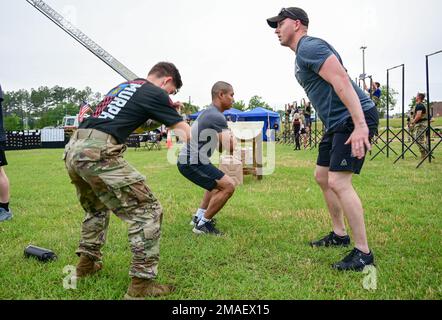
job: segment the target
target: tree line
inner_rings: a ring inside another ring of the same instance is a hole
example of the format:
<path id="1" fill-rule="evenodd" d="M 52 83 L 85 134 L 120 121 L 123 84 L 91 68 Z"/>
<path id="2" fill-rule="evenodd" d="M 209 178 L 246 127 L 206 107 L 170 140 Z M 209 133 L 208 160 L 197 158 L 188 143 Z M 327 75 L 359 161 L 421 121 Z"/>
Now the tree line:
<path id="1" fill-rule="evenodd" d="M 88 102 L 92 109 L 102 100 L 103 96 L 100 92 L 95 92 L 89 87 L 82 89 L 78 89 L 71 87 L 66 88 L 59 86 L 50 87 L 42 86 L 37 89 L 10 91 L 4 93 L 3 109 L 4 115 L 4 126 L 6 131 L 26 130 L 41 129 L 45 127 L 56 127 L 61 125 L 63 118 L 67 115 L 73 116 L 78 114 L 80 106 L 83 102 Z M 251 110 L 259 107 L 274 111 L 274 109 L 259 96 L 255 95 L 247 103 L 241 100 L 235 102 L 233 108 L 243 111 Z M 381 89 L 382 95 L 378 105 L 380 116 L 383 117 L 386 112 L 386 97 L 387 89 L 384 85 Z M 198 112 L 201 108 L 190 103 L 184 103 L 183 114 L 189 115 Z M 393 111 L 397 103 L 397 98 L 398 92 L 394 89 L 390 87 L 389 100 L 390 109 Z M 415 102 L 413 99 L 408 107 L 414 107 Z"/>
<path id="2" fill-rule="evenodd" d="M 98 92 L 93 92 L 90 87 L 80 90 L 71 87 L 67 88 L 56 86 L 50 88 L 46 86 L 42 86 L 37 89 L 26 90 L 22 89 L 15 91 L 4 92 L 3 110 L 4 114 L 4 124 L 5 130 L 11 131 L 41 129 L 45 127 L 55 127 L 61 125 L 64 116 L 69 115 L 77 115 L 80 107 L 83 101 L 88 102 L 93 109 L 102 99 L 102 94 Z"/>
<path id="3" fill-rule="evenodd" d="M 3 109 L 4 115 L 4 124 L 5 130 L 10 131 L 28 130 L 41 129 L 45 127 L 56 127 L 61 125 L 64 117 L 68 115 L 73 117 L 79 113 L 80 106 L 83 102 L 87 102 L 94 109 L 104 96 L 100 92 L 95 92 L 89 87 L 80 90 L 72 87 L 65 88 L 60 86 L 55 86 L 51 88 L 46 86 L 42 86 L 37 89 L 10 91 L 4 93 Z M 247 104 L 242 100 L 236 101 L 233 107 L 242 111 L 247 111 L 260 107 L 274 111 L 260 96 L 254 95 Z M 183 113 L 188 115 L 198 112 L 201 108 L 190 103 L 184 103 Z"/>

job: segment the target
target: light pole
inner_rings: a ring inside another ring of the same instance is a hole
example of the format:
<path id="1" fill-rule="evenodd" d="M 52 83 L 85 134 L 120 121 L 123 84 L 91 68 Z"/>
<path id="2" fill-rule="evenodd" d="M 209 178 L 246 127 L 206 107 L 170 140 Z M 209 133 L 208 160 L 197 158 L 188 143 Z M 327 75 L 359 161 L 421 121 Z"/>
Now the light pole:
<path id="1" fill-rule="evenodd" d="M 366 74 L 365 65 L 365 51 L 367 48 L 367 46 L 362 46 L 360 49 L 362 50 L 363 60 L 363 76 L 365 79 Z"/>

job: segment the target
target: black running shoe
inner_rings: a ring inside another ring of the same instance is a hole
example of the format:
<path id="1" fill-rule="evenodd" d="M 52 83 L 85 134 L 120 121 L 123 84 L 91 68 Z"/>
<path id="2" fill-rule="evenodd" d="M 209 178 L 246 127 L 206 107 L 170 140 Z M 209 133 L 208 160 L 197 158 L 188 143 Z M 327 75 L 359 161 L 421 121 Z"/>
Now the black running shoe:
<path id="1" fill-rule="evenodd" d="M 224 234 L 217 229 L 216 229 L 212 221 L 208 222 L 206 222 L 206 223 L 200 226 L 196 226 L 193 230 L 194 233 L 200 235 L 208 234 L 212 235 L 221 236 Z"/>
<path id="2" fill-rule="evenodd" d="M 198 224 L 199 220 L 197 216 L 193 216 L 191 222 L 190 221 L 190 226 L 196 227 Z"/>
<path id="3" fill-rule="evenodd" d="M 368 255 L 355 248 L 341 261 L 332 265 L 332 268 L 341 271 L 355 271 L 359 272 L 363 271 L 366 266 L 374 265 L 374 256 L 372 252 Z"/>
<path id="4" fill-rule="evenodd" d="M 322 239 L 309 243 L 313 247 L 348 247 L 350 244 L 350 238 L 348 235 L 343 237 L 341 237 L 337 235 L 333 232 L 331 232 L 331 233 Z"/>
<path id="5" fill-rule="evenodd" d="M 199 220 L 197 216 L 193 216 L 191 221 L 190 222 L 190 226 L 196 227 L 198 224 L 200 220 Z M 214 218 L 213 220 L 212 218 L 212 222 L 213 226 L 215 226 L 217 222 L 218 221 Z"/>

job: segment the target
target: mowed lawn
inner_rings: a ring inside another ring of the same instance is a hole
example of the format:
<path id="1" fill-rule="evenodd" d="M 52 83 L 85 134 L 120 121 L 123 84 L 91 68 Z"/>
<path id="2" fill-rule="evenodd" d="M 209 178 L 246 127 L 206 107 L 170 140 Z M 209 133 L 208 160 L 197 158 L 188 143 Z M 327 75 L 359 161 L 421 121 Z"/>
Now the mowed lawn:
<path id="1" fill-rule="evenodd" d="M 394 299 L 442 299 L 442 147 L 437 153 L 435 162 L 416 171 L 417 160 L 412 157 L 393 165 L 394 158 L 379 157 L 373 161 L 367 161 L 362 176 L 354 178 L 354 183 L 364 203 L 369 240 L 376 257 L 377 269 L 377 290 L 369 291 L 363 288 L 364 273 L 340 273 L 331 269 L 330 265 L 345 256 L 346 249 L 313 249 L 308 246 L 308 241 L 327 234 L 332 229 L 319 187 L 314 182 L 313 175 L 317 151 L 294 152 L 292 147 L 277 145 L 277 168 L 274 174 L 259 182 L 248 177 L 218 217 L 218 227 L 227 234 L 219 238 L 194 236 L 189 223 L 192 214 L 199 204 L 203 191 L 183 178 L 174 166 L 166 161 L 167 150 L 154 152 L 129 150 L 125 158 L 145 175 L 148 183 L 164 207 L 164 214 L 159 281 L 176 284 L 178 290 L 167 299 Z M 77 200 L 74 188 L 70 183 L 61 160 L 62 150 L 8 151 L 9 164 L 7 171 L 12 187 L 11 205 L 15 215 L 12 221 L 0 224 L 0 299 L 122 299 L 129 283 L 128 270 L 131 257 L 125 223 L 112 216 L 107 244 L 104 249 L 104 268 L 100 274 L 80 281 L 76 290 L 63 289 L 63 267 L 77 264 L 75 252 L 78 243 L 83 212 Z M 29 243 L 54 250 L 59 258 L 56 262 L 45 264 L 23 257 L 23 250 Z"/>

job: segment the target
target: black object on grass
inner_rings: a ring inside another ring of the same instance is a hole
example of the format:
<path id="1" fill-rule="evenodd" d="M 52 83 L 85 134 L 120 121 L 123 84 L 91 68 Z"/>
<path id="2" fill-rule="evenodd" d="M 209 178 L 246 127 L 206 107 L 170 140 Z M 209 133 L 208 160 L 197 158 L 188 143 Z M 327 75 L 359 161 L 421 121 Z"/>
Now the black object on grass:
<path id="1" fill-rule="evenodd" d="M 56 260 L 57 258 L 56 254 L 52 251 L 51 250 L 38 247 L 31 245 L 27 246 L 24 251 L 24 255 L 27 259 L 28 258 L 32 257 L 42 262 L 48 262 Z"/>

